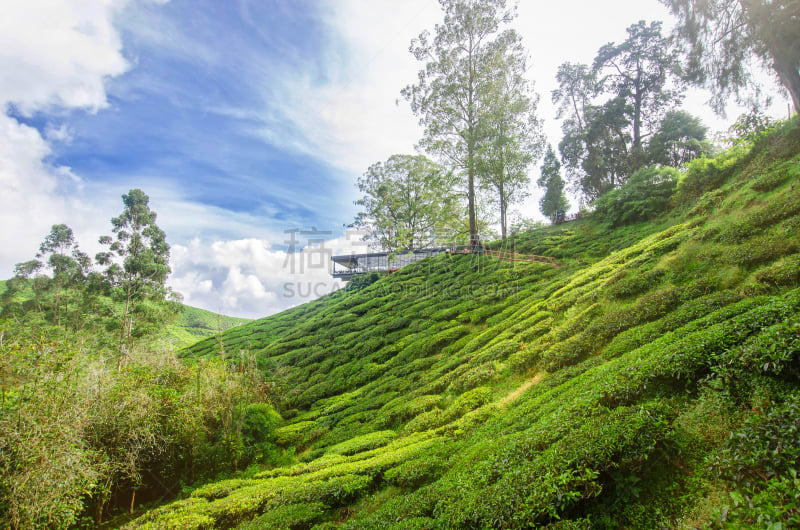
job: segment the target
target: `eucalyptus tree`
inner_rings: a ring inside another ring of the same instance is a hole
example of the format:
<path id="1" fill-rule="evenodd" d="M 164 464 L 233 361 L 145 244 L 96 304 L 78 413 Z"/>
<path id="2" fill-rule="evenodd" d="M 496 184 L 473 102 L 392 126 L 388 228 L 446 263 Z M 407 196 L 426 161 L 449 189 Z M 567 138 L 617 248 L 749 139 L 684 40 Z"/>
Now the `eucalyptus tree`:
<path id="1" fill-rule="evenodd" d="M 501 27 L 515 17 L 514 8 L 508 8 L 506 0 L 438 0 L 444 12 L 444 24 L 436 24 L 434 36 L 426 30 L 411 42 L 410 50 L 416 59 L 426 64 L 418 75 L 418 82 L 402 90 L 402 95 L 410 102 L 412 110 L 419 118 L 424 130 L 420 146 L 455 169 L 465 178 L 470 237 L 474 240 L 477 236 L 476 195 L 476 181 L 478 174 L 479 149 L 486 133 L 482 123 L 488 113 L 486 107 L 488 101 L 485 96 L 491 91 L 494 80 L 496 63 L 490 59 L 493 41 L 501 33 Z"/>
<path id="2" fill-rule="evenodd" d="M 478 165 L 482 188 L 489 189 L 499 210 L 501 235 L 504 239 L 507 234 L 508 205 L 527 197 L 530 180 L 527 169 L 541 156 L 544 140 L 541 123 L 536 114 L 538 96 L 533 91 L 532 84 L 524 75 L 527 69 L 527 56 L 518 33 L 512 30 L 503 33 L 490 47 L 489 64 L 494 73 L 494 81 L 484 95 L 483 106 L 486 112 L 482 121 L 484 131 L 478 153 Z"/>
<path id="3" fill-rule="evenodd" d="M 790 95 L 796 112 L 800 112 L 800 16 L 800 3 L 796 0 L 659 0 L 669 7 L 678 18 L 675 34 L 685 56 L 687 79 L 713 90 L 712 106 L 719 113 L 723 112 L 726 99 L 732 94 L 743 100 L 743 92 L 754 86 L 751 66 L 753 58 L 772 71 Z"/>
<path id="4" fill-rule="evenodd" d="M 169 246 L 164 232 L 156 224 L 157 214 L 150 209 L 148 196 L 141 189 L 133 189 L 122 196 L 124 209 L 120 216 L 111 219 L 113 236 L 102 236 L 99 241 L 101 245 L 107 246 L 109 250 L 96 254 L 96 261 L 105 268 L 104 277 L 115 306 L 111 308 L 110 327 L 118 332 L 118 345 L 119 349 L 118 368 L 131 351 L 136 340 L 157 331 L 170 311 L 177 311 L 177 307 L 169 304 L 176 297 L 165 285 L 167 276 L 171 271 L 169 265 Z"/>
<path id="5" fill-rule="evenodd" d="M 364 195 L 354 203 L 364 209 L 357 215 L 354 225 L 369 231 L 370 237 L 380 242 L 381 247 L 390 251 L 423 247 L 435 231 L 454 224 L 461 215 L 454 174 L 423 156 L 393 155 L 386 161 L 373 164 L 357 182 L 359 191 Z"/>

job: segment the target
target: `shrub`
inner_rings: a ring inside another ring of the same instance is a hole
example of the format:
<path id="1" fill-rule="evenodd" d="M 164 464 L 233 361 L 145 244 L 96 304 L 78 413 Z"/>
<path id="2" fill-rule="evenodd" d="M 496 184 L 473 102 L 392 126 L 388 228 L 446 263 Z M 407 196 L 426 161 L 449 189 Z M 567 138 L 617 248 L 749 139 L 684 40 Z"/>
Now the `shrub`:
<path id="1" fill-rule="evenodd" d="M 800 283 L 800 255 L 795 254 L 787 257 L 769 266 L 758 271 L 755 276 L 755 280 L 768 285 L 778 287 L 797 287 Z"/>
<path id="2" fill-rule="evenodd" d="M 286 528 L 298 528 L 302 527 L 307 528 L 319 519 L 329 507 L 324 504 L 319 502 L 310 502 L 308 503 L 291 504 L 277 507 L 269 511 L 263 515 L 249 522 L 242 524 L 238 528 L 242 530 L 282 530 Z"/>
<path id="3" fill-rule="evenodd" d="M 404 488 L 414 489 L 438 477 L 444 469 L 446 461 L 442 458 L 434 454 L 428 455 L 405 462 L 387 471 L 384 476 L 387 483 Z"/>
<path id="4" fill-rule="evenodd" d="M 489 362 L 470 369 L 453 380 L 449 386 L 449 390 L 456 392 L 464 392 L 477 387 L 489 381 L 495 376 L 496 370 L 493 362 Z"/>
<path id="5" fill-rule="evenodd" d="M 678 179 L 678 171 L 672 168 L 652 166 L 635 172 L 628 181 L 619 188 L 608 192 L 600 197 L 596 202 L 594 217 L 615 227 L 652 219 L 666 211 L 676 187 Z"/>
<path id="6" fill-rule="evenodd" d="M 732 513 L 725 515 L 725 519 L 733 523 L 756 524 L 765 528 L 782 528 L 800 523 L 800 481 L 797 476 L 797 463 L 800 458 L 800 397 L 795 393 L 790 395 L 781 403 L 771 403 L 766 414 L 748 417 L 741 430 L 733 434 L 723 448 L 710 459 L 711 469 L 719 476 L 734 484 L 738 490 L 731 493 L 733 504 Z"/>
<path id="7" fill-rule="evenodd" d="M 713 158 L 702 157 L 691 161 L 686 166 L 686 171 L 678 183 L 675 199 L 676 204 L 683 204 L 699 197 L 704 193 L 715 190 L 724 184 L 732 175 L 736 165 L 748 150 L 740 147 L 730 149 Z"/>

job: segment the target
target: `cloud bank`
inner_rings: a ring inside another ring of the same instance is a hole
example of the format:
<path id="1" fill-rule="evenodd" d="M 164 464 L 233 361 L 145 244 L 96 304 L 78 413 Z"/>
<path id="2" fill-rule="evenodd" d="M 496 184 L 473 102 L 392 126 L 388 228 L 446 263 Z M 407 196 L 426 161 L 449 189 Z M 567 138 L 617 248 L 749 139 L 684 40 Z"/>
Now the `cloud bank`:
<path id="1" fill-rule="evenodd" d="M 119 2 L 98 0 L 94 2 L 31 0 L 17 3 L 0 18 L 0 71 L 5 72 L 0 78 L 0 180 L 0 222 L 6 235 L 0 258 L 0 271 L 9 276 L 14 263 L 31 258 L 51 225 L 69 219 L 77 233 L 93 232 L 97 210 L 85 200 L 84 181 L 69 168 L 51 161 L 54 147 L 70 141 L 69 130 L 59 125 L 48 126 L 44 137 L 36 128 L 25 123 L 26 118 L 53 115 L 57 118 L 75 110 L 94 112 L 108 106 L 105 82 L 107 78 L 120 75 L 127 70 L 128 64 L 121 52 L 121 42 L 112 22 Z"/>

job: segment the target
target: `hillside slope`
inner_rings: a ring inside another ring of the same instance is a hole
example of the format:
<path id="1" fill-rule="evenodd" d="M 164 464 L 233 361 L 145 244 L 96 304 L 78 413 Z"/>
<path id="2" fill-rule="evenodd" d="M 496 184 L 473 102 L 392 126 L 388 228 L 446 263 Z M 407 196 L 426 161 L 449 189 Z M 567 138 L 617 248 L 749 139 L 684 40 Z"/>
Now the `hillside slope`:
<path id="1" fill-rule="evenodd" d="M 586 220 L 523 234 L 514 244 L 517 251 L 556 256 L 563 266 L 508 263 L 481 256 L 442 256 L 416 263 L 357 292 L 341 291 L 300 307 L 228 331 L 221 336 L 227 356 L 251 356 L 270 380 L 268 391 L 286 421 L 274 436 L 277 444 L 296 448 L 297 463 L 203 486 L 182 500 L 154 509 L 130 524 L 131 528 L 497 528 L 639 528 L 720 526 L 751 527 L 798 522 L 800 485 L 791 470 L 800 454 L 800 184 L 800 131 L 795 120 L 773 135 L 759 139 L 752 151 L 737 149 L 693 166 L 684 176 L 671 217 L 614 230 Z M 210 338 L 185 350 L 190 358 L 218 354 L 219 342 Z"/>
<path id="2" fill-rule="evenodd" d="M 226 316 L 191 306 L 184 305 L 177 321 L 167 326 L 162 334 L 161 340 L 175 349 L 190 345 L 204 338 L 210 337 L 237 326 L 251 322 L 250 319 Z"/>

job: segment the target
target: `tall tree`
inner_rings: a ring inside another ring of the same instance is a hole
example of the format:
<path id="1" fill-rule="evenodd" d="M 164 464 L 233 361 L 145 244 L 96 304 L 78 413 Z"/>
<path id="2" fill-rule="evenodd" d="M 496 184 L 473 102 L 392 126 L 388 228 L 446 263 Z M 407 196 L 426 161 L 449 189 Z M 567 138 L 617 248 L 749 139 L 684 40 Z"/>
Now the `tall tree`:
<path id="1" fill-rule="evenodd" d="M 506 9 L 506 0 L 438 0 L 445 14 L 444 23 L 436 26 L 433 38 L 427 30 L 411 42 L 410 50 L 417 60 L 425 62 L 425 67 L 419 72 L 417 84 L 407 86 L 402 92 L 424 128 L 424 136 L 420 143 L 421 147 L 446 161 L 465 176 L 470 236 L 473 241 L 477 236 L 476 195 L 476 181 L 478 169 L 478 151 L 485 131 L 480 122 L 486 114 L 484 94 L 488 92 L 493 81 L 492 61 L 488 61 L 492 39 L 500 30 L 502 24 L 509 22 L 515 17 L 514 9 Z"/>
<path id="2" fill-rule="evenodd" d="M 582 169 L 582 163 L 587 154 L 588 147 L 586 141 L 586 136 L 591 116 L 595 111 L 593 101 L 600 91 L 594 71 L 588 65 L 567 62 L 560 65 L 556 77 L 559 87 L 552 91 L 552 102 L 557 105 L 556 119 L 562 119 L 562 131 L 564 135 L 559 143 L 559 148 L 568 178 L 575 192 L 585 194 L 584 186 L 580 183 L 588 174 Z"/>
<path id="3" fill-rule="evenodd" d="M 459 216 L 459 202 L 452 173 L 423 156 L 393 155 L 384 163 L 374 163 L 358 181 L 358 187 L 363 196 L 354 203 L 364 208 L 356 217 L 355 225 L 368 230 L 371 237 L 379 241 L 382 247 L 390 251 L 424 247 L 434 230 L 451 225 Z"/>
<path id="4" fill-rule="evenodd" d="M 565 184 L 561 176 L 560 171 L 561 165 L 555 153 L 549 144 L 541 169 L 541 175 L 537 182 L 538 186 L 545 191 L 544 195 L 540 200 L 540 211 L 554 223 L 564 216 L 570 206 L 564 193 Z"/>
<path id="5" fill-rule="evenodd" d="M 96 254 L 96 261 L 106 267 L 104 274 L 110 288 L 110 293 L 118 306 L 113 310 L 116 318 L 112 319 L 118 332 L 119 354 L 118 369 L 126 356 L 132 351 L 135 340 L 152 333 L 158 329 L 165 316 L 164 308 L 172 308 L 168 302 L 174 296 L 165 284 L 167 276 L 171 271 L 169 265 L 169 248 L 165 234 L 156 224 L 156 213 L 149 208 L 149 197 L 139 189 L 133 189 L 121 196 L 125 207 L 121 215 L 111 219 L 114 236 L 102 236 L 99 241 L 103 245 L 108 246 L 110 250 Z"/>
<path id="6" fill-rule="evenodd" d="M 723 112 L 726 99 L 732 94 L 741 100 L 744 91 L 754 86 L 749 66 L 752 58 L 757 58 L 763 65 L 772 70 L 782 85 L 789 93 L 796 112 L 800 112 L 800 16 L 800 4 L 795 0 L 660 0 L 679 18 L 674 34 L 682 45 L 686 60 L 687 77 L 696 84 L 705 86 L 713 90 L 712 106 L 719 113 Z"/>
<path id="7" fill-rule="evenodd" d="M 678 103 L 682 99 L 680 90 L 668 86 L 668 81 L 677 64 L 677 57 L 666 39 L 661 33 L 662 22 L 652 22 L 648 25 L 644 20 L 627 27 L 628 38 L 620 44 L 610 43 L 600 48 L 595 59 L 593 68 L 601 78 L 606 91 L 624 99 L 627 103 L 623 110 L 631 124 L 632 132 L 632 155 L 637 156 L 642 151 L 643 137 L 655 129 L 663 117 L 665 110 Z"/>
<path id="8" fill-rule="evenodd" d="M 83 283 L 91 266 L 91 259 L 87 254 L 79 250 L 78 245 L 71 228 L 64 224 L 59 224 L 51 226 L 51 231 L 40 246 L 39 252 L 36 257 L 42 259 L 51 272 L 52 276 L 54 293 L 53 317 L 55 325 L 61 325 L 63 317 L 68 313 L 69 301 L 65 291 L 71 286 Z"/>
<path id="9" fill-rule="evenodd" d="M 533 92 L 531 84 L 524 76 L 527 66 L 527 57 L 517 32 L 507 31 L 491 45 L 490 60 L 494 63 L 495 79 L 484 96 L 483 106 L 487 113 L 482 121 L 484 129 L 483 141 L 479 150 L 478 163 L 482 186 L 491 190 L 500 213 L 501 237 L 506 238 L 508 209 L 510 204 L 526 197 L 529 183 L 528 167 L 541 156 L 544 140 L 540 121 L 536 115 L 538 96 Z"/>
<path id="10" fill-rule="evenodd" d="M 602 194 L 623 184 L 631 174 L 648 163 L 646 149 L 648 140 L 657 129 L 667 110 L 681 101 L 682 86 L 675 74 L 677 59 L 662 34 L 660 22 L 646 23 L 642 21 L 627 28 L 628 38 L 620 44 L 610 43 L 599 49 L 591 68 L 587 65 L 567 63 L 562 64 L 556 76 L 560 87 L 553 92 L 553 100 L 558 106 L 558 117 L 565 117 L 562 127 L 565 135 L 558 146 L 573 188 L 591 201 Z"/>

